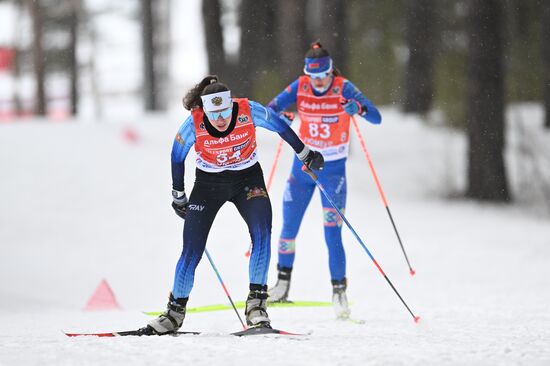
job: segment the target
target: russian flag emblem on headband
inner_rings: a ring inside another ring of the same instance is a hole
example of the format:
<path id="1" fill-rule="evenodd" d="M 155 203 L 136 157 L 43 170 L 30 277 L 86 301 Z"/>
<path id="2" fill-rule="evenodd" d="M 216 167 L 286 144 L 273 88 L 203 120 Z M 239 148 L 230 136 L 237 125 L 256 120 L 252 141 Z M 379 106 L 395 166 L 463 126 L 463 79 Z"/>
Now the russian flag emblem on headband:
<path id="1" fill-rule="evenodd" d="M 305 58 L 305 65 L 304 70 L 306 74 L 327 72 L 332 70 L 332 59 L 328 56 L 318 58 Z"/>
<path id="2" fill-rule="evenodd" d="M 215 93 L 204 95 L 201 98 L 203 105 L 203 110 L 207 112 L 221 110 L 229 108 L 232 106 L 232 102 L 231 95 L 230 91 L 223 91 Z"/>

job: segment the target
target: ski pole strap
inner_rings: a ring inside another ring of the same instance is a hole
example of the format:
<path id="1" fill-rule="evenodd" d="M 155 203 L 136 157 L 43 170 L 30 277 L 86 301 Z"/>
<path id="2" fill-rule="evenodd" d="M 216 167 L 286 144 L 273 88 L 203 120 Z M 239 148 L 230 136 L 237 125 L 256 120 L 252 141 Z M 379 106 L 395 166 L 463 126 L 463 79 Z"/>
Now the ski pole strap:
<path id="1" fill-rule="evenodd" d="M 318 179 L 317 175 L 310 169 L 305 165 L 303 165 L 302 170 L 304 172 L 310 176 L 314 181 L 317 181 Z"/>

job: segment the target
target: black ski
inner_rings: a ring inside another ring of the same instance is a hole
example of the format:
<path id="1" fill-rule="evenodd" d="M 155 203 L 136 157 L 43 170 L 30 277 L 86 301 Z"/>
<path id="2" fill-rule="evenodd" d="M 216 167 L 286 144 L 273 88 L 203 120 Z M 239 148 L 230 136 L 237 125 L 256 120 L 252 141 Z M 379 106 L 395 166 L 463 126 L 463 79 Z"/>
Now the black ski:
<path id="1" fill-rule="evenodd" d="M 279 335 L 298 336 L 304 336 L 308 334 L 292 333 L 277 329 L 262 327 L 254 327 L 252 328 L 248 328 L 248 329 L 237 332 L 231 333 L 232 335 L 237 336 L 241 336 L 262 335 L 275 334 Z"/>
<path id="2" fill-rule="evenodd" d="M 151 336 L 157 334 L 149 333 L 145 333 L 141 330 L 132 330 L 128 331 L 111 332 L 97 333 L 70 333 L 64 332 L 65 335 L 71 337 L 87 336 L 104 337 L 111 337 L 134 336 Z M 196 335 L 201 334 L 201 332 L 191 331 L 177 331 L 179 332 L 165 334 L 163 335 L 177 336 L 189 334 Z"/>
<path id="3" fill-rule="evenodd" d="M 64 332 L 65 335 L 71 337 L 87 336 L 104 337 L 140 336 L 154 336 L 158 334 L 142 329 L 137 330 L 97 333 L 72 333 Z M 287 332 L 282 330 L 263 327 L 255 327 L 229 334 L 239 337 L 257 335 L 270 335 L 268 334 L 291 336 L 304 336 L 309 334 L 304 334 Z M 183 335 L 198 335 L 203 332 L 191 331 L 179 331 L 177 332 L 164 334 L 161 336 L 173 336 L 175 337 Z"/>

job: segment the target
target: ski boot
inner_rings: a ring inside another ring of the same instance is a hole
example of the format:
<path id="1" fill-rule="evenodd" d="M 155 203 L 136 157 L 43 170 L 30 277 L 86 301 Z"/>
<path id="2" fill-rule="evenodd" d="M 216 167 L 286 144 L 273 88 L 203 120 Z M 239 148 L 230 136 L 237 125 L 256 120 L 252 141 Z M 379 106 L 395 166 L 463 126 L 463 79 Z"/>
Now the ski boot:
<path id="1" fill-rule="evenodd" d="M 278 278 L 275 286 L 268 290 L 269 297 L 268 300 L 270 302 L 288 302 L 288 298 L 290 283 L 292 268 L 285 267 L 281 267 L 277 266 L 278 270 Z"/>
<path id="2" fill-rule="evenodd" d="M 347 284 L 347 279 L 345 278 L 339 281 L 332 280 L 333 294 L 332 298 L 333 308 L 336 314 L 337 319 L 344 320 L 350 318 L 350 310 L 346 294 Z"/>
<path id="3" fill-rule="evenodd" d="M 162 335 L 176 332 L 181 326 L 185 317 L 188 298 L 179 298 L 177 299 L 173 297 L 172 293 L 170 293 L 169 300 L 166 311 L 157 318 L 149 322 L 147 326 L 138 330 L 144 335 Z"/>
<path id="4" fill-rule="evenodd" d="M 250 291 L 247 299 L 245 312 L 247 325 L 251 328 L 256 327 L 271 328 L 270 321 L 267 311 L 267 300 L 268 296 L 267 289 L 267 285 L 250 284 Z"/>

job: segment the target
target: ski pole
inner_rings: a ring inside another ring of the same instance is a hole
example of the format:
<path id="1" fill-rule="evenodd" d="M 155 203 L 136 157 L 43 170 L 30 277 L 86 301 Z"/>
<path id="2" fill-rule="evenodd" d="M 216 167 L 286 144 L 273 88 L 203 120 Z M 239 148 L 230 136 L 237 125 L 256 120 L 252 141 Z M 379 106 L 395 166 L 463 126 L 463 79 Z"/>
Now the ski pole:
<path id="1" fill-rule="evenodd" d="M 215 265 L 207 249 L 205 249 L 205 253 L 216 275 L 232 306 L 244 330 L 248 329 L 247 328 L 244 323 L 227 289 L 220 275 L 218 270 Z"/>
<path id="2" fill-rule="evenodd" d="M 411 315 L 416 323 L 418 323 L 421 317 L 414 315 L 414 314 L 401 296 L 387 276 L 375 259 L 367 247 L 363 242 L 352 226 L 341 211 L 336 205 L 325 190 L 314 172 L 305 166 L 301 169 L 310 176 L 324 196 L 335 209 L 351 231 L 359 243 L 366 252 L 385 279 L 399 298 L 408 311 Z"/>
<path id="3" fill-rule="evenodd" d="M 411 276 L 415 276 L 415 270 L 411 266 L 403 244 L 390 210 L 389 205 L 386 198 L 378 178 L 364 140 L 357 123 L 353 115 L 351 118 L 355 129 L 360 141 L 361 146 L 366 158 L 379 193 L 383 203 L 385 207 L 398 240 L 400 245 L 410 272 Z"/>
<path id="4" fill-rule="evenodd" d="M 267 184 L 267 191 L 269 191 L 274 175 L 279 158 L 282 150 L 283 144 L 284 139 L 280 139 L 277 148 L 273 163 L 271 167 Z M 252 243 L 250 243 L 247 251 L 245 254 L 246 258 L 250 256 L 252 247 Z"/>
<path id="5" fill-rule="evenodd" d="M 277 148 L 273 163 L 272 164 L 267 184 L 267 189 L 269 192 L 273 179 L 274 175 L 278 162 L 282 149 L 284 140 L 280 138 Z"/>

